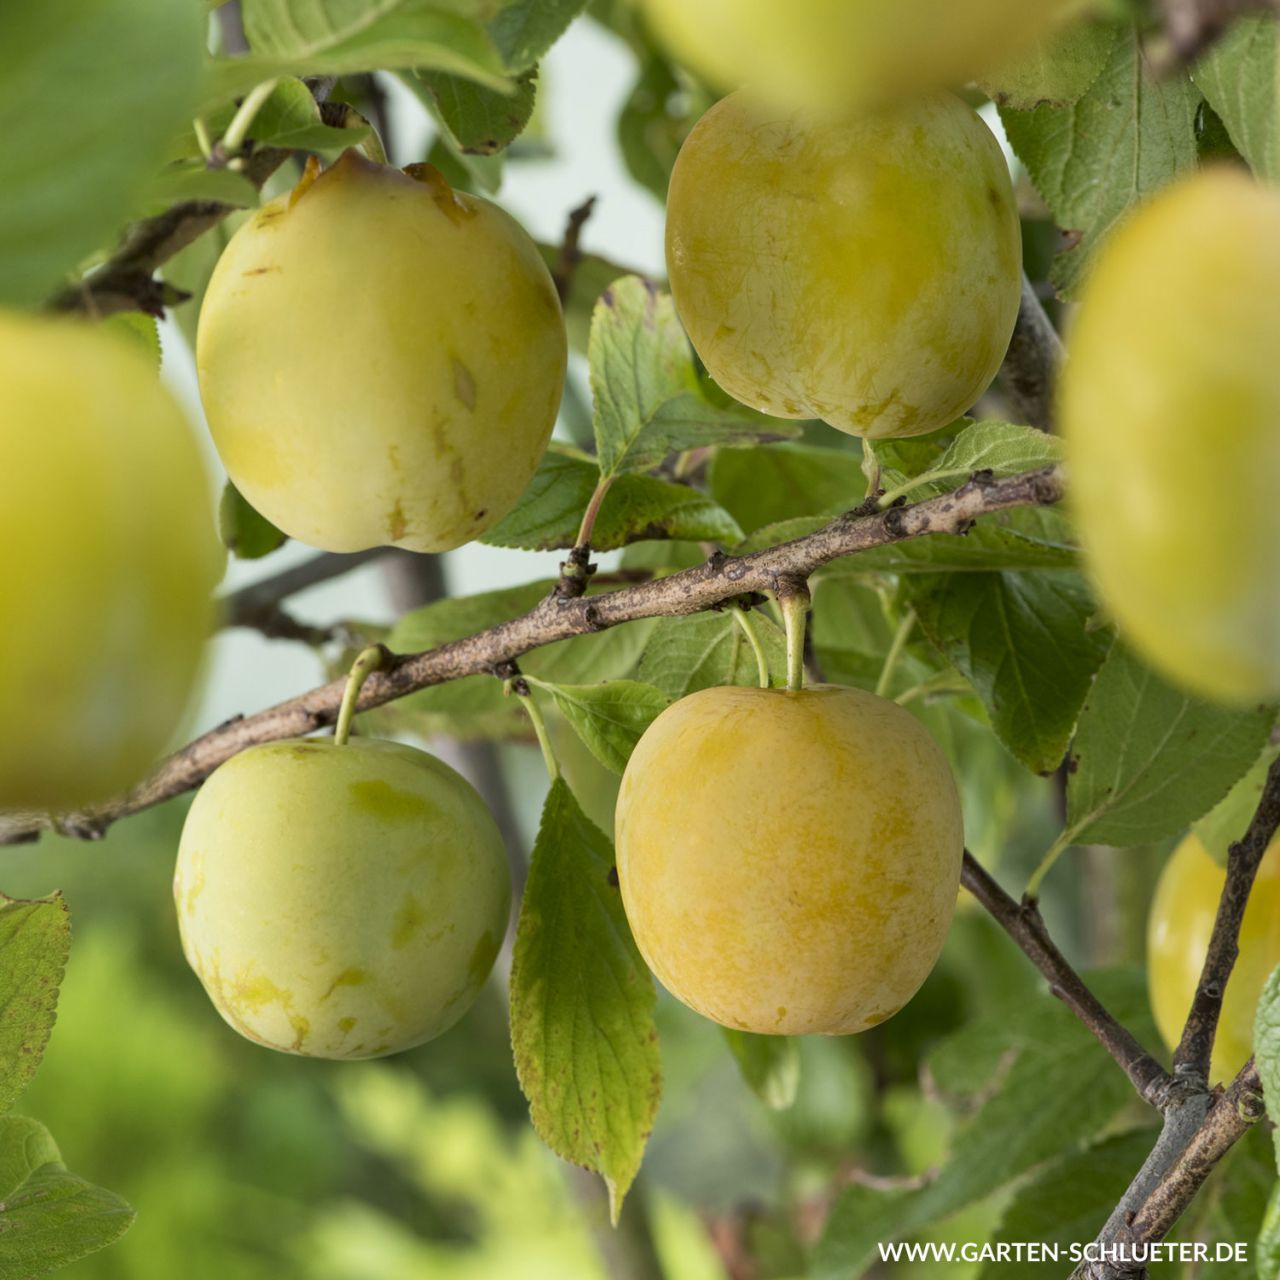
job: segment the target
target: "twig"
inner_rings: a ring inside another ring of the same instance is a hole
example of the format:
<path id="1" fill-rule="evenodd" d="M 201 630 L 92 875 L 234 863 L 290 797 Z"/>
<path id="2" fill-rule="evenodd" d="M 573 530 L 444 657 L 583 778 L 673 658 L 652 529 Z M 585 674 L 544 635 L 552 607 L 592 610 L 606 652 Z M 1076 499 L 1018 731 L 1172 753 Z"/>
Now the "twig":
<path id="1" fill-rule="evenodd" d="M 1113 1017 L 1081 979 L 1050 938 L 1038 909 L 1032 901 L 1019 903 L 1009 896 L 967 850 L 964 855 L 961 881 L 1048 980 L 1052 991 L 1079 1019 L 1126 1074 L 1141 1097 L 1161 1111 L 1170 1105 L 1172 1078 L 1124 1026 Z"/>
<path id="2" fill-rule="evenodd" d="M 380 547 L 354 553 L 321 553 L 302 563 L 227 594 L 220 599 L 218 609 L 221 625 L 225 627 L 241 626 L 260 629 L 263 617 L 278 609 L 281 601 L 310 588 L 341 576 L 377 559 L 413 555 L 391 548 Z"/>
<path id="3" fill-rule="evenodd" d="M 1063 356 L 1063 345 L 1030 281 L 1024 273 L 1022 280 L 1021 302 L 1012 337 L 1000 371 L 1001 380 L 1013 406 L 1025 422 L 1045 430 L 1052 429 L 1053 397 L 1056 375 Z"/>
<path id="4" fill-rule="evenodd" d="M 583 256 L 579 246 L 582 229 L 594 209 L 597 197 L 593 195 L 589 197 L 580 205 L 571 211 L 568 217 L 559 255 L 552 276 L 561 304 L 565 306 L 570 295 L 574 273 Z"/>
<path id="5" fill-rule="evenodd" d="M 1280 7 L 1272 0 L 1162 0 L 1163 25 L 1169 48 L 1168 55 L 1156 59 L 1158 72 L 1168 70 L 1167 63 L 1187 65 L 1203 55 L 1237 17 L 1256 12 L 1276 11 Z"/>
<path id="6" fill-rule="evenodd" d="M 649 582 L 598 595 L 566 600 L 553 592 L 526 615 L 427 652 L 397 657 L 365 684 L 357 710 L 367 710 L 426 687 L 470 675 L 490 672 L 537 647 L 643 618 L 686 615 L 707 610 L 748 592 L 775 592 L 782 581 L 802 579 L 833 559 L 927 534 L 960 532 L 985 513 L 1056 502 L 1063 496 L 1064 473 L 1054 466 L 998 480 L 970 481 L 956 490 L 918 503 L 863 517 L 841 516 L 810 535 L 741 557 L 713 556 L 705 564 Z M 306 734 L 334 721 L 345 685 L 341 679 L 212 730 L 161 763 L 153 774 L 124 796 L 83 813 L 58 815 L 9 814 L 0 819 L 0 844 L 23 842 L 52 827 L 85 838 L 99 837 L 112 822 L 198 786 L 219 764 L 250 745 Z"/>
<path id="7" fill-rule="evenodd" d="M 1227 983 L 1237 957 L 1240 928 L 1259 865 L 1280 824 L 1280 757 L 1270 766 L 1258 806 L 1243 837 L 1229 848 L 1225 881 L 1196 993 L 1174 1059 L 1174 1074 L 1193 1078 L 1202 1083 L 1208 1080 L 1212 1050 Z"/>

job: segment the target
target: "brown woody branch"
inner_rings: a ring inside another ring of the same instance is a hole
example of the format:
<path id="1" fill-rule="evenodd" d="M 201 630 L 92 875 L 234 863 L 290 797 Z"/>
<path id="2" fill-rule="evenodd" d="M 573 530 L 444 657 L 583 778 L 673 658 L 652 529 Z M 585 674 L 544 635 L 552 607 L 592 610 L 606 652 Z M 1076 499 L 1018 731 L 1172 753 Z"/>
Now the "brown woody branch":
<path id="1" fill-rule="evenodd" d="M 595 206 L 598 197 L 592 195 L 569 213 L 557 261 L 552 272 L 553 281 L 562 305 L 566 304 L 572 288 L 573 277 L 583 256 L 580 246 L 581 233 Z"/>
<path id="2" fill-rule="evenodd" d="M 1054 391 L 1057 372 L 1063 358 L 1063 345 L 1030 281 L 1024 273 L 1022 280 L 1021 302 L 1013 333 L 1000 372 L 1002 384 L 1021 420 L 1045 430 L 1052 428 Z"/>
<path id="3" fill-rule="evenodd" d="M 419 654 L 398 656 L 389 667 L 370 676 L 361 693 L 357 709 L 367 710 L 433 685 L 494 670 L 541 646 L 644 618 L 692 614 L 714 608 L 741 595 L 776 590 L 780 583 L 805 577 L 836 558 L 925 535 L 964 533 L 980 516 L 1008 509 L 1056 502 L 1063 494 L 1063 469 L 1053 466 L 999 480 L 976 476 L 958 489 L 911 506 L 895 506 L 875 515 L 843 515 L 806 537 L 740 557 L 715 555 L 702 565 L 657 580 L 598 595 L 569 600 L 552 593 L 527 614 L 474 635 Z M 248 717 L 236 718 L 210 731 L 168 759 L 129 794 L 87 812 L 60 815 L 10 815 L 0 821 L 0 844 L 31 840 L 50 827 L 84 838 L 99 837 L 112 822 L 198 786 L 218 765 L 250 745 L 306 734 L 334 722 L 346 681 L 337 680 Z"/>
<path id="4" fill-rule="evenodd" d="M 1049 983 L 1051 992 L 1070 1009 L 1124 1071 L 1142 1098 L 1162 1111 L 1169 1104 L 1172 1077 L 1110 1013 L 1087 986 L 1052 941 L 1034 900 L 1014 901 L 966 849 L 960 880 L 1027 956 Z"/>

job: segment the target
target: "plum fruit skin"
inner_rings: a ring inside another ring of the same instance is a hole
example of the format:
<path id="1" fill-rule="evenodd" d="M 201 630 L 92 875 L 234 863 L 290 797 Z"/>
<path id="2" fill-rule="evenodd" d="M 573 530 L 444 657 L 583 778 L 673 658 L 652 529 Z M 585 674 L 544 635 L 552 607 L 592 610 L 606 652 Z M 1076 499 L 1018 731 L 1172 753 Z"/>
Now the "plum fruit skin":
<path id="1" fill-rule="evenodd" d="M 213 623 L 212 591 L 225 563 L 213 524 L 210 484 L 191 426 L 135 340 L 82 321 L 0 312 L 0 544 L 7 548 L 0 587 L 0 722 L 6 729 L 0 749 L 0 808 L 65 810 L 98 802 L 136 783 L 176 736 L 199 676 L 204 645 Z"/>
<path id="2" fill-rule="evenodd" d="M 1280 353 L 1280 196 L 1223 167 L 1183 179 L 1139 209 L 1107 239 L 1085 283 L 1060 384 L 1060 419 L 1070 467 L 1070 496 L 1088 564 L 1101 598 L 1127 641 L 1166 677 L 1193 692 L 1227 703 L 1244 704 L 1280 696 Z"/>
<path id="3" fill-rule="evenodd" d="M 386 544 L 423 552 L 449 549 L 481 536 L 512 509 L 542 458 L 558 412 L 567 359 L 567 339 L 555 286 L 534 242 L 506 213 L 482 199 L 454 191 L 426 165 L 417 178 L 347 152 L 331 168 L 259 209 L 236 233 L 217 264 L 202 305 L 196 344 L 200 390 L 215 443 L 232 480 L 253 506 L 286 533 L 322 550 L 353 551 Z"/>
<path id="4" fill-rule="evenodd" d="M 780 418 L 818 418 L 853 435 L 875 438 L 919 435 L 945 425 L 970 408 L 997 373 L 1013 330 L 1020 298 L 1021 232 L 1006 161 L 990 130 L 968 106 L 948 94 L 935 94 L 900 108 L 845 121 L 821 122 L 762 111 L 740 92 L 711 107 L 686 139 L 673 170 L 668 201 L 666 252 L 673 299 L 692 342 L 714 379 L 739 401 Z"/>
<path id="5" fill-rule="evenodd" d="M 282 1052 L 336 1059 L 375 1058 L 410 1048 L 442 1034 L 470 1008 L 489 974 L 507 926 L 512 886 L 502 838 L 478 794 L 460 775 L 427 753 L 403 744 L 359 737 L 342 746 L 324 739 L 294 739 L 247 749 L 218 768 L 198 794 L 184 827 L 173 884 L 184 953 L 222 1017 L 245 1037 Z"/>
<path id="6" fill-rule="evenodd" d="M 1199 982 L 1225 878 L 1225 869 L 1214 861 L 1196 834 L 1187 834 L 1161 870 L 1148 921 L 1147 944 L 1148 984 L 1152 1010 L 1162 1038 L 1171 1051 L 1177 1046 Z M 1212 1056 L 1210 1083 L 1231 1080 L 1252 1053 L 1255 1009 L 1267 979 L 1280 960 L 1280 840 L 1273 840 L 1262 860 L 1244 916 L 1239 939 L 1239 954 L 1228 981 Z"/>
<path id="7" fill-rule="evenodd" d="M 661 983 L 685 1004 L 722 1025 L 763 1034 L 849 1034 L 882 1023 L 913 996 L 937 962 L 956 904 L 963 847 L 963 823 L 954 777 L 941 750 L 919 722 L 892 702 L 857 689 L 819 685 L 800 692 L 731 687 L 705 689 L 672 704 L 645 732 L 625 770 L 616 811 L 617 866 L 624 905 L 638 948 Z"/>

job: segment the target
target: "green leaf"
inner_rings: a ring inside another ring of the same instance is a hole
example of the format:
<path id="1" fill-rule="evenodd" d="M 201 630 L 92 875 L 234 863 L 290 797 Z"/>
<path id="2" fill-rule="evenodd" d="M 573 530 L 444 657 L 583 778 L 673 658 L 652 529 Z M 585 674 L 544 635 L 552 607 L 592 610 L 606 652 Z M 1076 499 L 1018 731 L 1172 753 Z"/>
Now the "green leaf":
<path id="1" fill-rule="evenodd" d="M 1277 967 L 1267 980 L 1256 1008 L 1253 1039 L 1255 1059 L 1263 1089 L 1268 1115 L 1274 1125 L 1278 1163 L 1280 1160 L 1280 967 Z"/>
<path id="2" fill-rule="evenodd" d="M 505 156 L 501 153 L 488 156 L 463 153 L 453 143 L 443 128 L 428 153 L 427 161 L 439 170 L 452 188 L 476 194 L 494 195 L 500 190 L 505 169 Z M 401 77 L 401 83 L 420 85 L 425 93 L 425 88 L 420 81 L 413 81 L 406 77 Z"/>
<path id="3" fill-rule="evenodd" d="M 1084 95 L 1099 77 L 1122 31 L 1112 24 L 1080 20 L 1051 35 L 986 76 L 980 83 L 982 90 L 1003 106 L 1026 110 L 1044 103 L 1069 106 Z"/>
<path id="4" fill-rule="evenodd" d="M 134 348 L 145 352 L 156 372 L 160 370 L 162 362 L 162 351 L 157 320 L 152 316 L 136 311 L 115 313 L 102 321 L 104 328 L 119 335 Z"/>
<path id="5" fill-rule="evenodd" d="M 604 499 L 591 536 L 592 549 L 601 553 L 638 541 L 664 539 L 719 542 L 731 546 L 741 539 L 741 529 L 727 512 L 700 490 L 647 475 L 622 475 L 613 481 Z M 480 540 L 493 545 L 538 550 L 574 547 L 582 518 L 600 477 L 595 463 L 552 445 L 515 508 Z"/>
<path id="6" fill-rule="evenodd" d="M 661 1066 L 654 1020 L 655 994 L 652 979 L 631 938 L 616 881 L 613 849 L 607 837 L 586 818 L 563 779 L 555 780 L 548 795 L 535 844 L 516 933 L 511 978 L 511 1032 L 517 1072 L 536 1131 L 557 1155 L 599 1173 L 607 1183 L 613 1221 L 638 1170 L 661 1095 Z"/>
<path id="7" fill-rule="evenodd" d="M 151 179 L 140 198 L 141 212 L 148 216 L 159 213 L 175 204 L 190 201 L 216 202 L 239 208 L 253 207 L 259 203 L 259 191 L 244 175 L 225 168 L 210 169 L 199 159 L 170 164 Z"/>
<path id="8" fill-rule="evenodd" d="M 1256 1252 L 1257 1258 L 1256 1274 L 1259 1280 L 1276 1280 L 1280 1275 L 1280 1182 L 1276 1182 L 1273 1186 L 1259 1233 Z"/>
<path id="9" fill-rule="evenodd" d="M 9 1110 L 28 1085 L 42 1057 L 55 1019 L 58 993 L 69 951 L 70 927 L 68 907 L 60 895 L 33 901 L 13 900 L 0 893 L 0 1115 Z"/>
<path id="10" fill-rule="evenodd" d="M 1019 1243 L 1040 1243 L 1059 1246 L 1065 1259 L 1069 1245 L 1094 1239 L 1154 1146 L 1158 1133 L 1150 1128 L 1141 1128 L 1112 1136 L 1050 1164 L 1020 1188 L 1004 1214 L 991 1244 L 1013 1246 Z M 1061 1280 L 1065 1273 L 1062 1261 L 1028 1261 L 1025 1256 L 1015 1261 L 989 1262 L 980 1273 L 980 1280 Z"/>
<path id="11" fill-rule="evenodd" d="M 550 49 L 585 6 L 586 0 L 508 0 L 488 23 L 488 30 L 507 67 L 522 71 L 538 60 Z"/>
<path id="12" fill-rule="evenodd" d="M 241 212 L 230 215 L 195 239 L 161 267 L 164 280 L 190 295 L 189 299 L 173 309 L 172 314 L 190 347 L 194 350 L 199 312 L 213 269 L 231 237 L 248 215 Z"/>
<path id="13" fill-rule="evenodd" d="M 1096 245 L 1133 205 L 1197 164 L 1195 119 L 1200 96 L 1186 76 L 1175 74 L 1155 78 L 1146 64 L 1136 34 L 1131 31 L 1118 38 L 1104 67 L 1086 95 L 1070 106 L 1042 105 L 1030 111 L 1003 108 L 1000 115 L 1010 142 L 1061 228 L 1078 234 L 1079 242 L 1058 257 L 1049 273 L 1061 295 L 1074 298 Z"/>
<path id="14" fill-rule="evenodd" d="M 865 496 L 866 486 L 859 455 L 854 451 L 793 443 L 786 443 L 759 450 L 717 450 L 708 470 L 708 489 L 712 497 L 731 513 L 745 531 L 751 533 L 768 525 L 804 517 L 823 516 L 823 523 L 834 514 L 857 506 Z"/>
<path id="15" fill-rule="evenodd" d="M 796 434 L 800 428 L 737 406 L 720 408 L 703 395 L 695 370 L 691 350 L 669 295 L 661 292 L 650 282 L 635 276 L 620 279 L 604 292 L 594 310 L 588 354 L 590 379 L 594 400 L 594 424 L 600 473 L 609 478 L 624 472 L 644 472 L 658 465 L 672 452 L 719 443 L 749 444 Z"/>
<path id="16" fill-rule="evenodd" d="M 1230 845 L 1241 838 L 1246 831 L 1260 800 L 1268 771 L 1280 751 L 1280 746 L 1268 744 L 1251 767 L 1235 784 L 1223 799 L 1201 818 L 1192 824 L 1195 833 L 1211 856 L 1221 865 L 1225 865 Z"/>
<path id="17" fill-rule="evenodd" d="M 618 680 L 590 685 L 562 685 L 527 677 L 530 683 L 550 694 L 557 708 L 600 763 L 615 773 L 621 775 L 639 739 L 655 718 L 671 704 L 671 698 L 654 686 L 631 680 Z"/>
<path id="18" fill-rule="evenodd" d="M 1280 179 L 1280 115 L 1278 111 L 1277 77 L 1280 67 L 1277 61 L 1280 26 L 1274 16 L 1260 14 L 1239 18 L 1192 71 L 1192 78 L 1223 123 L 1233 144 L 1259 177 Z"/>
<path id="19" fill-rule="evenodd" d="M 0 1117 L 0 1280 L 34 1280 L 112 1243 L 126 1231 L 134 1218 L 133 1210 L 115 1194 L 95 1186 L 65 1170 L 57 1146 L 41 1124 L 24 1116 Z"/>
<path id="20" fill-rule="evenodd" d="M 954 667 L 969 680 L 988 711 L 997 736 L 1017 759 L 1038 774 L 1052 771 L 1062 760 L 1092 676 L 1107 653 L 1108 637 L 1087 627 L 1094 607 L 1083 578 L 1074 572 L 1038 573 L 997 572 L 915 576 L 904 579 L 905 596 L 916 609 L 922 630 Z"/>
<path id="21" fill-rule="evenodd" d="M 686 617 L 660 619 L 651 634 L 639 664 L 638 677 L 676 699 L 704 688 L 728 684 L 754 686 L 759 684 L 757 658 L 741 628 L 727 609 Z M 781 629 L 757 610 L 750 619 L 765 648 L 774 684 L 786 683 L 785 638 Z"/>
<path id="22" fill-rule="evenodd" d="M 1243 711 L 1199 701 L 1170 686 L 1116 641 L 1099 672 L 1083 708 L 1073 748 L 1067 792 L 1067 829 L 1063 840 L 1119 846 L 1137 845 L 1175 834 L 1213 807 L 1258 758 L 1274 719 L 1274 711 L 1264 708 Z"/>
<path id="23" fill-rule="evenodd" d="M 687 81 L 680 81 L 665 58 L 653 52 L 641 59 L 636 79 L 617 119 L 617 139 L 622 158 L 631 177 L 665 203 L 671 171 L 680 148 L 691 127 L 713 100 L 703 89 L 691 89 Z"/>
<path id="24" fill-rule="evenodd" d="M 634 274 L 630 269 L 595 254 L 583 253 L 573 270 L 570 280 L 569 295 L 564 301 L 565 322 L 572 349 L 583 354 L 587 352 L 592 318 L 595 306 L 601 296 L 613 282 L 629 274 Z M 539 243 L 539 250 L 549 270 L 554 273 L 559 265 L 562 249 L 560 244 Z"/>
<path id="25" fill-rule="evenodd" d="M 288 537 L 263 516 L 241 495 L 232 482 L 227 480 L 219 507 L 219 531 L 223 543 L 236 558 L 249 560 L 258 559 L 279 548 Z"/>
<path id="26" fill-rule="evenodd" d="M 335 150 L 358 144 L 371 132 L 367 127 L 350 128 L 329 126 L 322 123 L 319 106 L 312 93 L 300 79 L 289 77 L 280 81 L 254 117 L 248 136 L 265 146 L 316 151 Z"/>
<path id="27" fill-rule="evenodd" d="M 464 76 L 502 92 L 511 87 L 497 49 L 483 27 L 470 18 L 420 0 L 381 0 L 373 6 L 361 0 L 243 0 L 242 15 L 252 54 L 231 58 L 217 58 L 211 64 L 204 110 L 211 110 L 266 80 L 282 76 L 345 75 L 376 70 L 431 69 Z"/>
<path id="28" fill-rule="evenodd" d="M 503 150 L 526 128 L 533 114 L 537 85 L 537 67 L 533 66 L 516 77 L 514 94 L 501 93 L 459 76 L 441 72 L 421 72 L 419 77 L 434 103 L 436 117 L 448 131 L 456 148 L 467 154 L 492 155 Z"/>
<path id="29" fill-rule="evenodd" d="M 919 1191 L 884 1193 L 860 1186 L 849 1187 L 836 1202 L 809 1274 L 815 1280 L 854 1280 L 875 1256 L 877 1244 L 906 1236 L 992 1194 L 1047 1160 L 1073 1151 L 1077 1144 L 1099 1135 L 1132 1100 L 1132 1086 L 1074 1015 L 1046 992 L 966 1027 L 941 1046 L 928 1061 L 939 1087 L 950 1094 L 981 1093 L 986 1100 L 954 1137 L 950 1156 L 936 1179 Z M 1151 1031 L 1142 974 L 1112 974 L 1097 990 L 1113 1013 L 1144 1036 Z M 991 1078 L 1004 1071 L 998 1089 L 990 1089 Z"/>
<path id="30" fill-rule="evenodd" d="M 794 1104 L 800 1079 L 800 1056 L 796 1040 L 792 1037 L 759 1035 L 723 1027 L 721 1031 L 737 1063 L 744 1081 L 766 1106 L 774 1110 L 786 1110 Z"/>
<path id="31" fill-rule="evenodd" d="M 1062 458 L 1062 441 L 1033 427 L 993 421 L 984 421 L 969 425 L 960 432 L 933 466 L 887 490 L 883 500 L 886 504 L 895 498 L 910 494 L 915 502 L 928 495 L 914 492 L 921 489 L 942 492 L 966 480 L 976 471 L 988 471 L 994 476 L 1007 476 L 1037 469 L 1058 461 Z"/>
<path id="32" fill-rule="evenodd" d="M 91 251 L 110 246 L 135 207 L 140 190 L 164 157 L 170 139 L 192 115 L 199 89 L 206 20 L 198 5 L 170 0 L 64 0 L 60 4 L 12 3 L 0 4 L 0 115 L 10 123 L 0 166 L 0 302 L 19 305 L 39 304 Z"/>

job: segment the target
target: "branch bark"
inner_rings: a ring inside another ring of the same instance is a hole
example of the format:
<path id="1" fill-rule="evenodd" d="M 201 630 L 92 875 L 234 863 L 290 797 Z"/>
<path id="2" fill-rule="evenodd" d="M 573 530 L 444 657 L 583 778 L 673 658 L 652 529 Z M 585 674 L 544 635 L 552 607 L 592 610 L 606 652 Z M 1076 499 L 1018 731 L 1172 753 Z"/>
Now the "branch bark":
<path id="1" fill-rule="evenodd" d="M 1015 902 L 966 849 L 960 881 L 1019 946 L 1049 983 L 1051 992 L 1066 1004 L 1124 1071 L 1141 1097 L 1162 1112 L 1170 1103 L 1172 1078 L 1093 994 L 1053 942 L 1034 901 Z"/>
<path id="2" fill-rule="evenodd" d="M 1007 509 L 1057 502 L 1063 494 L 1064 472 L 1054 466 L 996 481 L 988 475 L 974 478 L 956 490 L 916 504 L 865 516 L 845 515 L 803 538 L 740 557 L 715 555 L 702 565 L 660 579 L 603 594 L 568 600 L 552 594 L 527 614 L 477 634 L 419 654 L 399 656 L 387 668 L 370 676 L 361 693 L 357 709 L 365 711 L 429 686 L 495 669 L 540 646 L 644 618 L 685 615 L 712 609 L 735 597 L 777 589 L 779 583 L 805 577 L 833 559 L 927 534 L 960 534 L 982 515 Z M 156 771 L 127 795 L 90 810 L 73 814 L 11 814 L 0 819 L 0 845 L 30 841 L 49 828 L 83 838 L 98 838 L 112 822 L 196 787 L 221 763 L 248 746 L 309 733 L 335 721 L 345 682 L 340 679 L 247 717 L 237 717 L 208 732 L 160 764 Z"/>
<path id="3" fill-rule="evenodd" d="M 1024 421 L 1045 430 L 1051 430 L 1053 417 L 1053 399 L 1057 373 L 1063 357 L 1063 345 L 1030 281 L 1024 273 L 1022 280 L 1021 302 L 1013 333 L 1000 372 L 1001 380 L 1009 399 Z"/>

